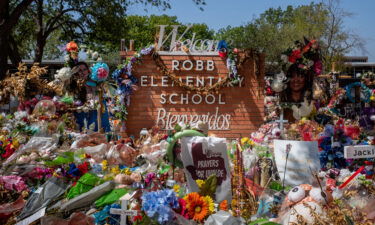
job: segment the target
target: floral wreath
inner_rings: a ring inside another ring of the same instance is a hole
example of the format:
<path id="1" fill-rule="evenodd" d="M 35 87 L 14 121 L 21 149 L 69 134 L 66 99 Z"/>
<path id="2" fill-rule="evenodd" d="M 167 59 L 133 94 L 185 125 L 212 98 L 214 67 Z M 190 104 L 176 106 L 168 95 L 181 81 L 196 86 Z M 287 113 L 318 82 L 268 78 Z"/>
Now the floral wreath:
<path id="1" fill-rule="evenodd" d="M 301 41 L 296 41 L 294 47 L 287 50 L 281 55 L 282 67 L 285 72 L 292 64 L 297 64 L 299 69 L 304 70 L 313 70 L 317 76 L 322 73 L 322 61 L 321 61 L 319 45 L 318 41 L 314 40 L 309 41 L 308 39 L 304 38 L 304 43 L 299 42 Z"/>
<path id="2" fill-rule="evenodd" d="M 362 93 L 364 97 L 361 96 L 361 101 L 364 101 L 366 103 L 370 102 L 371 92 L 371 90 L 364 84 L 360 82 L 355 82 L 345 86 L 346 94 L 346 96 L 350 102 L 355 103 L 355 101 L 352 95 L 351 94 L 351 89 L 354 87 L 361 87 L 361 93 Z"/>

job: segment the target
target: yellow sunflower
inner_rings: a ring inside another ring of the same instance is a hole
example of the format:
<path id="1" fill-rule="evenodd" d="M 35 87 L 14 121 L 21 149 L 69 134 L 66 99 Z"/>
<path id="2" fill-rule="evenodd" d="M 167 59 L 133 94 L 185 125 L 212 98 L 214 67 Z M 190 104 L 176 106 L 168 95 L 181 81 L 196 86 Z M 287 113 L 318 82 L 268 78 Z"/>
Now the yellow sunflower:
<path id="1" fill-rule="evenodd" d="M 208 215 L 209 209 L 208 203 L 206 202 L 205 198 L 201 196 L 197 193 L 191 193 L 184 197 L 185 201 L 186 199 L 189 217 L 196 221 L 201 221 Z"/>
<path id="2" fill-rule="evenodd" d="M 215 209 L 215 207 L 214 202 L 212 198 L 209 196 L 205 196 L 204 198 L 208 205 L 209 211 L 211 215 L 214 211 Z"/>

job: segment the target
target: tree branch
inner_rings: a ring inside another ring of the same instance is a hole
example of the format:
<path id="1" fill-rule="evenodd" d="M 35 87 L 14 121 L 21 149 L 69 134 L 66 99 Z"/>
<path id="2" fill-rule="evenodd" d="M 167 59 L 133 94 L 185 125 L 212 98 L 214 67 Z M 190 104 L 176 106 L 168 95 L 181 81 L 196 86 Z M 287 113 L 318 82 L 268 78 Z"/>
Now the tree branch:
<path id="1" fill-rule="evenodd" d="M 19 4 L 17 6 L 10 15 L 9 17 L 10 18 L 6 20 L 4 27 L 4 31 L 6 32 L 10 32 L 12 29 L 17 23 L 21 15 L 34 0 L 24 0 Z"/>
<path id="2" fill-rule="evenodd" d="M 52 29 L 52 31 L 54 26 L 58 21 L 59 20 L 60 20 L 63 15 L 64 17 L 64 13 L 65 15 L 66 13 L 75 11 L 80 13 L 83 14 L 83 12 L 79 9 L 73 8 L 69 8 L 61 11 L 60 12 L 57 16 L 53 17 L 47 21 L 46 25 L 46 29 L 48 33 L 53 32 L 48 30 Z"/>

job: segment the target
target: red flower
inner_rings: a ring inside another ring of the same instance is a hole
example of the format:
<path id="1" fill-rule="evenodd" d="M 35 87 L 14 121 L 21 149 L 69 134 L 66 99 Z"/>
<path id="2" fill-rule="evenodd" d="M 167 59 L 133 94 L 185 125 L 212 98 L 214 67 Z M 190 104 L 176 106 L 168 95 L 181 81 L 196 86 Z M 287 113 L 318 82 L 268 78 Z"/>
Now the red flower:
<path id="1" fill-rule="evenodd" d="M 4 153 L 0 156 L 5 159 L 9 158 L 15 151 L 15 148 L 11 148 L 11 146 L 10 148 L 11 144 L 8 144 L 5 148 L 5 153 Z"/>
<path id="2" fill-rule="evenodd" d="M 189 218 L 188 210 L 186 206 L 186 201 L 184 199 L 180 198 L 178 201 L 179 203 L 179 208 L 176 210 L 175 211 L 187 219 Z"/>
<path id="3" fill-rule="evenodd" d="M 274 94 L 272 88 L 271 87 L 267 87 L 266 90 L 266 95 L 273 95 Z"/>
<path id="4" fill-rule="evenodd" d="M 78 46 L 74 41 L 70 41 L 72 42 L 69 42 L 66 46 L 67 51 L 70 52 L 77 52 L 78 50 Z"/>
<path id="5" fill-rule="evenodd" d="M 294 63 L 295 63 L 297 59 L 301 58 L 301 53 L 300 49 L 297 49 L 296 51 L 295 49 L 289 57 L 289 62 Z"/>
<path id="6" fill-rule="evenodd" d="M 142 215 L 138 215 L 133 217 L 133 222 L 135 222 L 139 221 L 139 222 L 143 220 L 143 219 Z"/>
<path id="7" fill-rule="evenodd" d="M 89 170 L 89 166 L 91 165 L 87 162 L 85 162 L 83 163 L 79 165 L 78 164 L 78 168 L 82 175 L 88 172 Z"/>

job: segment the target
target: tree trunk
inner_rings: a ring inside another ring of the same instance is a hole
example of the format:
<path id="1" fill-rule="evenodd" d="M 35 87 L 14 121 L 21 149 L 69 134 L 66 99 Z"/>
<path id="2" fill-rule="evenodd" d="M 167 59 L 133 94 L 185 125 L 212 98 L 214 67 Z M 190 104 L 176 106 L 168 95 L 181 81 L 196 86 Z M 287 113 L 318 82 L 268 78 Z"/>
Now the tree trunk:
<path id="1" fill-rule="evenodd" d="M 17 24 L 21 15 L 34 0 L 23 0 L 15 6 L 13 11 L 9 13 L 9 8 L 10 0 L 0 0 L 0 80 L 5 78 L 8 67 L 8 64 L 7 60 L 11 50 L 9 40 L 10 42 L 10 34 L 14 28 Z M 13 57 L 14 59 L 17 57 Z"/>
<path id="2" fill-rule="evenodd" d="M 4 79 L 5 76 L 8 68 L 8 64 L 7 61 L 9 53 L 9 32 L 7 32 L 7 29 L 5 25 L 9 17 L 9 1 L 0 1 L 0 52 L 0 80 Z"/>
<path id="3" fill-rule="evenodd" d="M 39 35 L 38 33 L 37 39 L 37 43 L 35 51 L 35 55 L 34 62 L 38 62 L 41 63 L 44 51 L 44 48 L 46 44 L 46 40 L 43 35 Z"/>
<path id="4" fill-rule="evenodd" d="M 9 53 L 9 34 L 5 33 L 2 33 L 0 36 L 0 80 L 4 79 L 6 75 L 8 68 L 8 63 L 7 61 Z M 1 29 L 0 32 L 1 34 Z"/>
<path id="5" fill-rule="evenodd" d="M 21 56 L 20 56 L 17 44 L 12 35 L 10 35 L 9 40 L 10 45 L 10 49 L 9 56 L 12 63 L 14 65 L 17 67 L 18 65 L 22 60 Z"/>
<path id="6" fill-rule="evenodd" d="M 36 45 L 34 62 L 38 62 L 41 63 L 43 55 L 44 49 L 44 47 L 46 43 L 46 38 L 44 34 L 43 15 L 43 0 L 37 0 L 37 21 L 37 32 L 36 37 L 37 41 Z"/>

